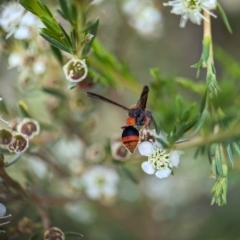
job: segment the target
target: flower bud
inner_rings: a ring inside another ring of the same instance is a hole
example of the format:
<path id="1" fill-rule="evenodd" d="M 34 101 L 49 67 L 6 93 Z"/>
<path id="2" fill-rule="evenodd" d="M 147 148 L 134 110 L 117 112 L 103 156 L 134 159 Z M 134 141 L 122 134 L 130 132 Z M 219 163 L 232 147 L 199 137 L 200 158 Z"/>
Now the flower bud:
<path id="1" fill-rule="evenodd" d="M 29 218 L 25 217 L 24 217 L 19 221 L 18 225 L 18 229 L 21 233 L 30 234 L 33 232 L 33 223 Z"/>
<path id="2" fill-rule="evenodd" d="M 40 131 L 40 127 L 38 122 L 35 120 L 27 118 L 24 118 L 23 121 L 20 122 L 17 126 L 17 131 L 22 134 L 26 135 L 29 139 L 31 139 L 36 135 L 38 135 Z"/>
<path id="3" fill-rule="evenodd" d="M 13 138 L 13 142 L 8 145 L 8 149 L 10 152 L 19 153 L 24 152 L 28 147 L 29 143 L 27 138 L 22 134 L 17 133 L 15 134 L 14 134 Z"/>
<path id="4" fill-rule="evenodd" d="M 86 78 L 88 71 L 87 64 L 86 66 L 85 59 L 81 60 L 82 59 L 71 59 L 63 66 L 63 70 L 67 80 L 71 82 L 79 82 Z"/>
<path id="5" fill-rule="evenodd" d="M 11 130 L 5 129 L 1 129 L 0 132 L 0 145 L 4 145 L 5 146 L 11 143 L 13 138 Z"/>
<path id="6" fill-rule="evenodd" d="M 128 150 L 126 149 L 122 143 L 120 138 L 116 138 L 118 139 L 112 139 L 111 146 L 111 151 L 112 157 L 116 160 L 124 161 L 129 159 L 130 158 L 130 154 Z"/>
<path id="7" fill-rule="evenodd" d="M 59 228 L 55 227 L 51 228 L 49 230 L 45 231 L 44 236 L 44 240 L 64 240 L 65 238 L 64 234 Z"/>
<path id="8" fill-rule="evenodd" d="M 89 33 L 84 37 L 84 43 L 88 43 L 89 42 L 93 39 L 94 35 Z"/>

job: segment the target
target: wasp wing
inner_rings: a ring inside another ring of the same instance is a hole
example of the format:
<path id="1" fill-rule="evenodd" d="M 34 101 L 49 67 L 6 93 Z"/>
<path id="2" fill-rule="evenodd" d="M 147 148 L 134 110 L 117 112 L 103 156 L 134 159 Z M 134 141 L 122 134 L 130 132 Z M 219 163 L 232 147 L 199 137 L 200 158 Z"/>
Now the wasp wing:
<path id="1" fill-rule="evenodd" d="M 149 90 L 148 86 L 145 85 L 142 90 L 142 92 L 140 98 L 137 103 L 137 108 L 141 108 L 139 109 L 144 110 L 146 109 L 146 105 L 148 96 Z"/>
<path id="2" fill-rule="evenodd" d="M 108 103 L 112 104 L 121 108 L 125 110 L 129 111 L 130 109 L 120 104 L 109 99 L 97 94 L 91 92 L 87 92 L 87 96 L 92 98 L 99 99 Z"/>

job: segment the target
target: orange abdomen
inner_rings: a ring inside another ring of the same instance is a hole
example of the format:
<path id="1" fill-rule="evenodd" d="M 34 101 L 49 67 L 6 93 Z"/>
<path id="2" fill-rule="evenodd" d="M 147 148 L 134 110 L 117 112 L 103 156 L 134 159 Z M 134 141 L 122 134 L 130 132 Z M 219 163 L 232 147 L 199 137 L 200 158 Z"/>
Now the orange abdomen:
<path id="1" fill-rule="evenodd" d="M 132 153 L 133 153 L 138 143 L 139 137 L 139 132 L 135 127 L 131 126 L 126 126 L 123 131 L 122 136 L 122 142 L 125 147 Z"/>

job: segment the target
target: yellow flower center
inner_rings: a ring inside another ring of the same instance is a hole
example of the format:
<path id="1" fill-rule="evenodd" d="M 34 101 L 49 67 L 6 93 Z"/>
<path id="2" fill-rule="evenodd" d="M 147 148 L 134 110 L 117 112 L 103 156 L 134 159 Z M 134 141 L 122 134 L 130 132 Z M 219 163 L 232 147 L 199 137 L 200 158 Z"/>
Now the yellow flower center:
<path id="1" fill-rule="evenodd" d="M 155 149 L 152 154 L 149 156 L 148 160 L 149 164 L 150 162 L 154 168 L 154 169 L 159 170 L 164 168 L 168 168 L 170 164 L 170 156 L 169 151 L 161 149 Z"/>

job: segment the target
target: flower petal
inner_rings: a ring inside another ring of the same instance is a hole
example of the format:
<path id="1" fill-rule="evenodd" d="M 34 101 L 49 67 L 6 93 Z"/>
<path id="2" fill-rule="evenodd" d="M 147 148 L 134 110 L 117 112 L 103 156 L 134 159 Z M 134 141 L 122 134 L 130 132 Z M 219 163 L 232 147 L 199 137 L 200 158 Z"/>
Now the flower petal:
<path id="1" fill-rule="evenodd" d="M 166 178 L 167 177 L 171 174 L 172 170 L 168 168 L 166 168 L 164 169 L 158 170 L 155 174 L 158 178 L 163 179 L 161 178 Z"/>
<path id="2" fill-rule="evenodd" d="M 145 141 L 143 142 L 138 145 L 138 149 L 141 155 L 144 156 L 150 156 L 152 153 L 154 149 L 154 147 L 152 143 L 148 141 Z"/>
<path id="3" fill-rule="evenodd" d="M 145 161 L 146 162 L 143 162 L 141 166 L 144 172 L 151 175 L 152 174 L 154 174 L 155 170 L 149 162 Z"/>
<path id="4" fill-rule="evenodd" d="M 184 153 L 181 151 L 171 151 L 170 154 L 170 160 L 171 164 L 173 167 L 177 167 L 179 163 L 180 159 L 180 156 Z"/>

